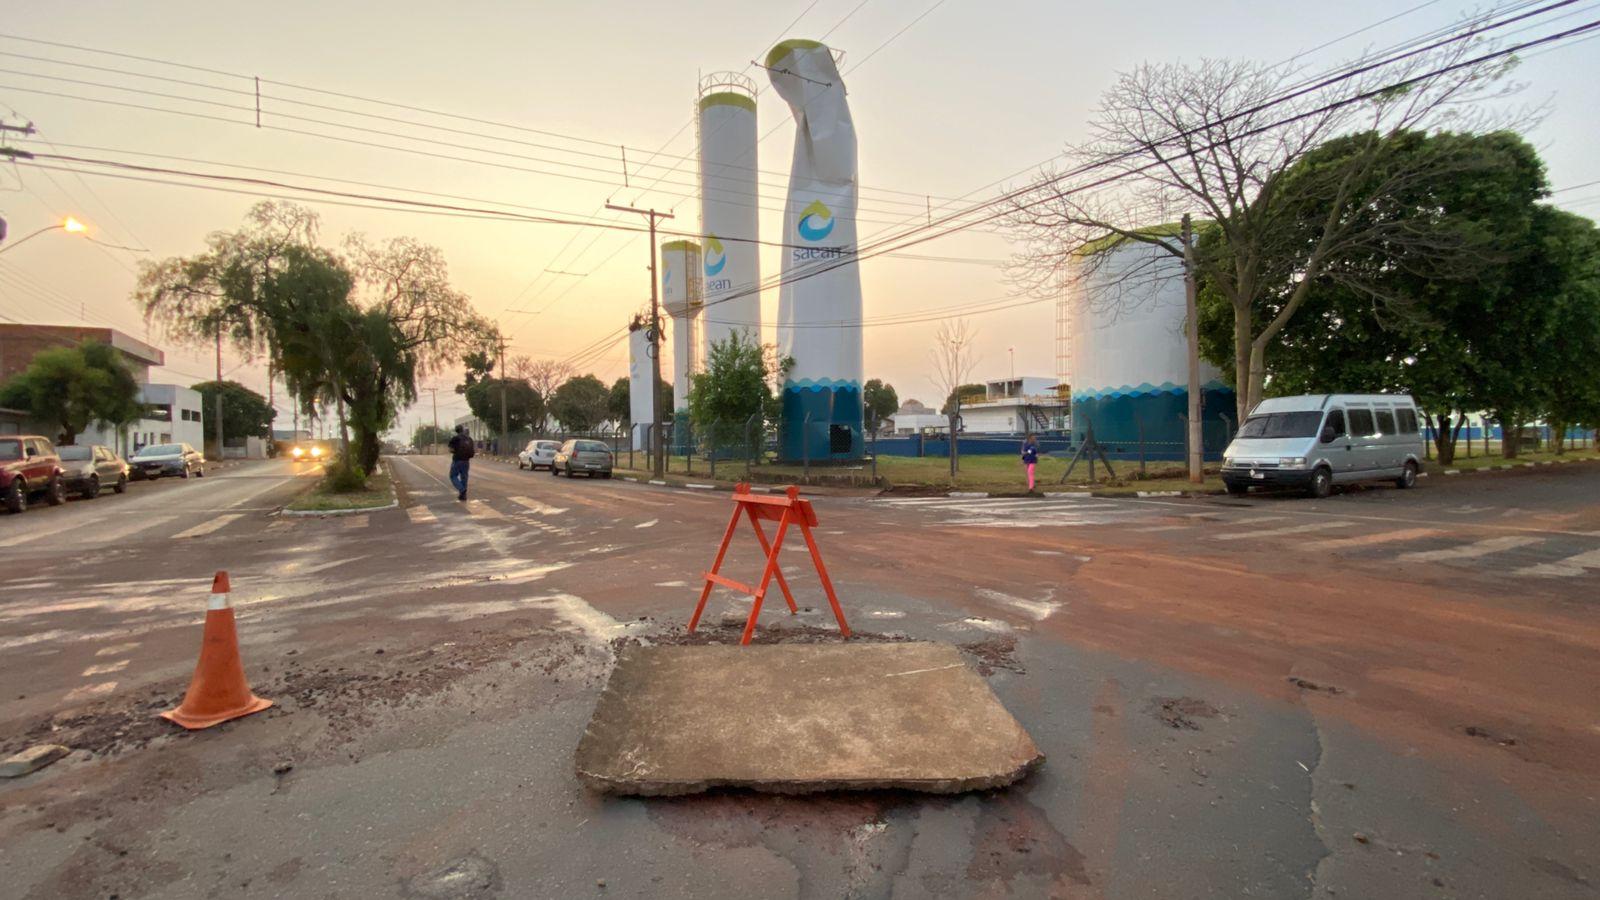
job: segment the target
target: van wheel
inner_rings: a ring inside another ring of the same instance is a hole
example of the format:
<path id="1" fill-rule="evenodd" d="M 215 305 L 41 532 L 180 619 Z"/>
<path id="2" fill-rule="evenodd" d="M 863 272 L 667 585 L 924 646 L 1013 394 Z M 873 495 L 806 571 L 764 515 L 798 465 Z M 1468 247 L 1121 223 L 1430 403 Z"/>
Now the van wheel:
<path id="1" fill-rule="evenodd" d="M 1230 483 L 1225 483 L 1226 492 L 1229 496 L 1238 497 L 1244 497 L 1248 492 L 1248 486 L 1244 484 Z"/>
<path id="2" fill-rule="evenodd" d="M 1408 461 L 1404 467 L 1403 474 L 1396 481 L 1397 488 L 1406 489 L 1411 488 L 1415 486 L 1418 475 L 1416 463 Z"/>
<path id="3" fill-rule="evenodd" d="M 1325 467 L 1319 467 L 1314 471 L 1309 488 L 1309 495 L 1317 499 L 1324 499 L 1330 496 L 1332 491 L 1331 472 Z"/>

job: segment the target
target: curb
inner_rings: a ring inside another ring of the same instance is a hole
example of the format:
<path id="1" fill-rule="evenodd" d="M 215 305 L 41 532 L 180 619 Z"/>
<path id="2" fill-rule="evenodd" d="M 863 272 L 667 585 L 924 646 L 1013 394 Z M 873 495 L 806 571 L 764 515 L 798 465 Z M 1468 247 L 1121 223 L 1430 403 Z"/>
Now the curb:
<path id="1" fill-rule="evenodd" d="M 1483 466 L 1470 469 L 1449 468 L 1440 470 L 1440 474 L 1446 476 L 1481 474 L 1481 473 L 1564 464 L 1595 462 L 1600 460 L 1585 458 L 1581 459 L 1567 458 L 1558 459 L 1507 463 Z M 1421 472 L 1418 477 L 1426 477 L 1429 473 Z"/>
<path id="2" fill-rule="evenodd" d="M 386 505 L 374 507 L 365 507 L 335 510 L 296 510 L 282 509 L 276 515 L 301 518 L 306 517 L 338 517 L 375 512 L 399 508 L 399 500 L 395 499 Z"/>

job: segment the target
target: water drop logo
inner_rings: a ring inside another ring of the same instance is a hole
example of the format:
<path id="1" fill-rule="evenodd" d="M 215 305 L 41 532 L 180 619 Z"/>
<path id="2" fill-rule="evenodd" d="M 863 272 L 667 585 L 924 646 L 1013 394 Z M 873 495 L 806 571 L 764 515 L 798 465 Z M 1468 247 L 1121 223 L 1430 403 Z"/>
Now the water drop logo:
<path id="1" fill-rule="evenodd" d="M 715 277 L 725 268 L 726 258 L 722 243 L 714 236 L 707 236 L 705 243 L 704 270 L 707 277 Z"/>
<path id="2" fill-rule="evenodd" d="M 821 241 L 831 233 L 835 224 L 831 210 L 819 200 L 814 200 L 811 204 L 805 207 L 797 224 L 798 233 L 804 239 L 810 241 Z"/>
<path id="3" fill-rule="evenodd" d="M 672 273 L 670 263 L 664 261 L 662 265 L 662 287 L 664 292 L 670 288 Z"/>

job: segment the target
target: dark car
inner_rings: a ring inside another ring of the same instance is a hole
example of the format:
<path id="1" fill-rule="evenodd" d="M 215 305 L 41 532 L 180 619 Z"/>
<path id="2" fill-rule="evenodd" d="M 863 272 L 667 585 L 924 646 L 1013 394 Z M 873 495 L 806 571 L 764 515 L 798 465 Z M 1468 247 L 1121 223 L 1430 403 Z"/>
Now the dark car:
<path id="1" fill-rule="evenodd" d="M 604 478 L 611 478 L 613 464 L 611 451 L 604 442 L 593 440 L 571 439 L 561 445 L 551 462 L 551 475 L 558 475 L 564 472 L 570 477 L 579 472 L 586 472 L 591 478 L 598 474 Z"/>
<path id="2" fill-rule="evenodd" d="M 136 479 L 152 479 L 167 475 L 176 475 L 187 479 L 192 474 L 199 478 L 205 475 L 203 456 L 187 443 L 149 444 L 138 450 L 129 461 L 132 477 Z"/>
<path id="3" fill-rule="evenodd" d="M 66 489 L 80 493 L 84 499 L 92 499 L 98 496 L 102 488 L 109 485 L 118 494 L 125 493 L 129 479 L 130 466 L 110 448 L 100 445 L 58 447 L 58 453 L 64 475 Z"/>
<path id="4" fill-rule="evenodd" d="M 31 497 L 43 495 L 50 505 L 61 505 L 65 500 L 65 485 L 60 461 L 51 442 L 44 437 L 28 435 L 0 436 L 0 498 L 11 513 L 25 512 Z"/>

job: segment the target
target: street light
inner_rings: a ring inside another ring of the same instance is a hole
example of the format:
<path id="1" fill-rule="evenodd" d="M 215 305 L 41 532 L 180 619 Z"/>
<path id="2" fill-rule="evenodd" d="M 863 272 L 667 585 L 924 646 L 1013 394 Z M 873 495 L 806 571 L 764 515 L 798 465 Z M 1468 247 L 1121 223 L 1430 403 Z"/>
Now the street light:
<path id="1" fill-rule="evenodd" d="M 76 218 L 68 216 L 63 221 L 46 226 L 28 234 L 4 247 L 0 247 L 0 254 L 10 250 L 43 233 L 57 229 L 76 234 L 87 232 L 87 226 Z M 0 230 L 1 235 L 4 230 Z"/>

